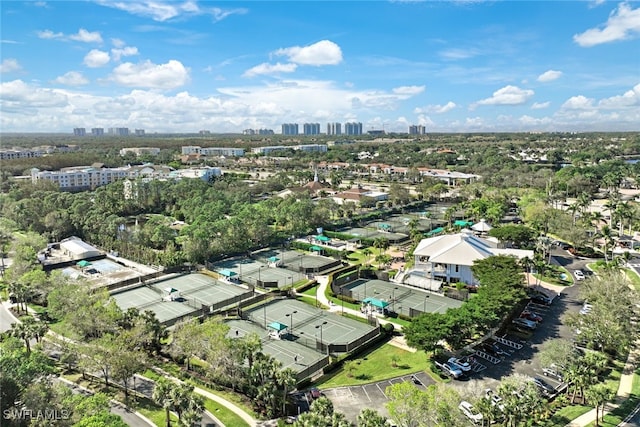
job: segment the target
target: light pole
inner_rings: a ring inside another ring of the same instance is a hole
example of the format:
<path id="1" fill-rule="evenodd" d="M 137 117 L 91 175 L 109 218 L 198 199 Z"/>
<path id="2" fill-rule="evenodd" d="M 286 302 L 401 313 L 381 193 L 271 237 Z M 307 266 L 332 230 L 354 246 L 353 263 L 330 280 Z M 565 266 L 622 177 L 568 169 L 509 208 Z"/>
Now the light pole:
<path id="1" fill-rule="evenodd" d="M 321 348 L 323 344 L 324 346 L 323 339 L 323 326 L 327 324 L 329 322 L 325 321 L 320 324 L 315 326 L 315 328 L 320 330 L 320 342 Z M 327 350 L 327 356 L 329 352 L 328 350 L 328 346 L 326 346 Z"/>
<path id="2" fill-rule="evenodd" d="M 290 334 L 293 335 L 293 316 L 296 312 L 297 314 L 297 310 L 292 311 L 294 312 L 285 315 L 286 317 L 290 317 Z"/>
<path id="3" fill-rule="evenodd" d="M 293 288 L 293 278 L 294 277 L 290 276 L 286 279 L 290 279 L 291 281 L 291 288 Z"/>
<path id="4" fill-rule="evenodd" d="M 425 297 L 424 302 L 423 313 L 426 313 L 426 306 L 427 300 L 430 296 L 427 294 Z"/>
<path id="5" fill-rule="evenodd" d="M 261 283 L 261 269 L 266 267 L 263 265 L 261 265 L 258 270 L 258 282 Z"/>
<path id="6" fill-rule="evenodd" d="M 395 292 L 398 288 L 399 287 L 394 287 L 394 289 L 392 291 L 392 309 L 395 313 Z"/>
<path id="7" fill-rule="evenodd" d="M 263 305 L 264 323 L 265 331 L 267 328 L 267 317 L 266 308 L 267 304 L 266 303 Z"/>

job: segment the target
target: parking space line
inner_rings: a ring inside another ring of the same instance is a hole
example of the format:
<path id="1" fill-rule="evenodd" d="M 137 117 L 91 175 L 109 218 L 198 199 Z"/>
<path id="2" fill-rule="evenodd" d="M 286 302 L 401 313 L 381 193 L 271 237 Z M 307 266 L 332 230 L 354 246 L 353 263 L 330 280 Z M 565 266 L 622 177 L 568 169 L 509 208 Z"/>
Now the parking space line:
<path id="1" fill-rule="evenodd" d="M 384 397 L 388 399 L 387 395 L 385 393 L 380 387 L 380 383 L 377 383 L 376 385 L 377 387 L 384 396 Z"/>
<path id="2" fill-rule="evenodd" d="M 363 385 L 362 388 L 365 394 L 371 403 L 371 401 L 372 401 L 366 390 L 366 389 Z"/>

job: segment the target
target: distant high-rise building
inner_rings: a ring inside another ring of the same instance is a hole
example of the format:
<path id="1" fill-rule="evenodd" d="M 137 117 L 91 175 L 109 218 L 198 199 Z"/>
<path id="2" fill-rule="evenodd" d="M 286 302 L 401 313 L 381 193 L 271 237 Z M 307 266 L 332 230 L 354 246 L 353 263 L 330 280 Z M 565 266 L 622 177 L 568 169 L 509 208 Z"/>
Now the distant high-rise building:
<path id="1" fill-rule="evenodd" d="M 86 136 L 86 129 L 84 128 L 74 128 L 73 130 L 74 136 Z"/>
<path id="2" fill-rule="evenodd" d="M 425 126 L 421 125 L 412 125 L 410 126 L 409 127 L 409 134 L 412 135 L 422 135 L 426 134 L 426 130 Z"/>
<path id="3" fill-rule="evenodd" d="M 144 136 L 145 134 L 145 130 L 143 129 L 135 129 L 135 135 L 138 136 Z"/>
<path id="4" fill-rule="evenodd" d="M 272 129 L 268 129 L 264 128 L 266 129 L 258 129 L 257 131 L 258 135 L 274 135 L 274 131 Z"/>
<path id="5" fill-rule="evenodd" d="M 341 135 L 341 123 L 336 122 L 334 123 L 328 123 L 327 126 L 327 135 Z"/>
<path id="6" fill-rule="evenodd" d="M 129 129 L 127 128 L 109 128 L 109 135 L 120 136 L 128 136 L 129 134 Z"/>
<path id="7" fill-rule="evenodd" d="M 298 126 L 298 124 L 292 123 L 285 123 L 287 124 L 282 124 L 282 135 L 298 135 L 299 131 Z"/>
<path id="8" fill-rule="evenodd" d="M 303 126 L 303 134 L 306 135 L 319 135 L 320 133 L 320 124 L 318 123 L 305 123 Z"/>
<path id="9" fill-rule="evenodd" d="M 362 123 L 360 122 L 347 122 L 349 123 L 345 123 L 345 134 L 348 135 L 362 135 Z"/>
<path id="10" fill-rule="evenodd" d="M 104 128 L 92 128 L 91 131 L 92 136 L 103 136 L 104 134 Z"/>
<path id="11" fill-rule="evenodd" d="M 201 135 L 210 135 L 210 131 L 208 130 L 200 130 L 199 133 Z"/>

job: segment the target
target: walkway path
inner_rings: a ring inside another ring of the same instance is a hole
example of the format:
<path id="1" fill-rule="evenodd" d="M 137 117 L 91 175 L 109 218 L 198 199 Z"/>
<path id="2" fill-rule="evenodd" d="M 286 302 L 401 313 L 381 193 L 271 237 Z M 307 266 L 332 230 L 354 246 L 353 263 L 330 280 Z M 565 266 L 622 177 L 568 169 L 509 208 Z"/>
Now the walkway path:
<path id="1" fill-rule="evenodd" d="M 194 388 L 194 392 L 214 401 L 224 406 L 233 412 L 241 418 L 248 424 L 253 427 L 257 426 L 257 420 L 241 408 L 233 403 L 227 400 L 222 397 L 200 388 L 196 386 Z M 154 371 L 171 380 L 178 384 L 184 383 L 184 382 L 159 368 L 154 367 Z M 148 378 L 139 376 L 136 377 L 142 378 L 148 381 Z M 224 424 L 220 423 L 218 424 L 222 425 Z M 227 427 L 233 427 L 232 425 Z"/>

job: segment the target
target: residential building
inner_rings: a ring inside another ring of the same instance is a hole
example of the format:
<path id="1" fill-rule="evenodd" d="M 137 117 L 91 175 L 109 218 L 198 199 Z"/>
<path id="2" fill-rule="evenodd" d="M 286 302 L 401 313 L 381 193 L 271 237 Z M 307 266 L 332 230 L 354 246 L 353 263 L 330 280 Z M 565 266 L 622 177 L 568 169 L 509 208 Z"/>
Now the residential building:
<path id="1" fill-rule="evenodd" d="M 243 148 L 217 147 L 211 147 L 189 146 L 182 146 L 181 151 L 182 155 L 190 155 L 213 156 L 238 157 L 244 156 L 245 152 Z"/>
<path id="2" fill-rule="evenodd" d="M 362 135 L 362 123 L 358 122 L 349 122 L 345 123 L 345 132 L 343 132 L 347 135 Z"/>
<path id="3" fill-rule="evenodd" d="M 74 128 L 73 130 L 74 136 L 86 136 L 86 129 L 84 128 Z"/>
<path id="4" fill-rule="evenodd" d="M 328 148 L 329 147 L 325 144 L 299 144 L 301 145 L 296 145 L 292 147 L 293 149 L 297 151 L 314 152 L 327 152 Z"/>
<path id="5" fill-rule="evenodd" d="M 272 129 L 268 129 L 264 128 L 266 129 L 246 129 L 241 132 L 245 135 L 274 135 L 274 131 Z"/>
<path id="6" fill-rule="evenodd" d="M 143 129 L 135 129 L 135 131 L 134 131 L 136 136 L 144 136 L 145 134 L 145 130 Z"/>
<path id="7" fill-rule="evenodd" d="M 156 147 L 129 147 L 127 148 L 122 148 L 119 152 L 120 156 L 125 156 L 128 154 L 133 154 L 138 157 L 144 155 L 156 156 L 160 153 L 160 149 Z"/>
<path id="8" fill-rule="evenodd" d="M 521 259 L 528 258 L 533 259 L 533 251 L 527 250 L 499 248 L 497 242 L 475 236 L 471 231 L 464 231 L 460 233 L 444 235 L 423 239 L 417 246 L 414 252 L 415 263 L 413 269 L 421 271 L 433 280 L 441 280 L 447 283 L 453 283 L 460 282 L 477 285 L 478 283 L 471 270 L 474 261 L 498 255 L 512 256 Z"/>
<path id="9" fill-rule="evenodd" d="M 426 130 L 425 126 L 421 125 L 412 125 L 410 126 L 409 127 L 409 134 L 412 135 L 422 135 L 426 134 Z"/>
<path id="10" fill-rule="evenodd" d="M 327 126 L 327 135 L 342 135 L 342 130 L 341 132 L 342 127 L 341 123 L 335 122 L 333 123 L 328 123 Z"/>
<path id="11" fill-rule="evenodd" d="M 109 135 L 116 136 L 129 136 L 129 129 L 127 128 L 109 128 Z"/>
<path id="12" fill-rule="evenodd" d="M 215 167 L 198 167 L 200 168 L 180 169 L 174 170 L 169 173 L 169 179 L 191 179 L 198 178 L 206 182 L 210 182 L 212 178 L 217 177 L 222 175 L 222 169 Z"/>
<path id="13" fill-rule="evenodd" d="M 92 136 L 104 136 L 104 128 L 92 128 L 91 131 Z"/>
<path id="14" fill-rule="evenodd" d="M 28 149 L 14 148 L 12 149 L 6 149 L 0 150 L 0 160 L 7 160 L 23 158 L 29 158 L 42 157 L 44 153 L 41 149 Z"/>
<path id="15" fill-rule="evenodd" d="M 262 147 L 258 147 L 252 148 L 252 153 L 256 154 L 260 154 L 267 155 L 275 151 L 294 149 L 294 146 L 266 146 Z"/>
<path id="16" fill-rule="evenodd" d="M 292 123 L 285 123 L 287 124 L 282 124 L 282 135 L 298 135 L 299 131 L 298 126 L 298 124 Z"/>
<path id="17" fill-rule="evenodd" d="M 306 135 L 319 135 L 320 133 L 320 124 L 318 123 L 305 123 L 303 126 L 303 134 Z"/>

